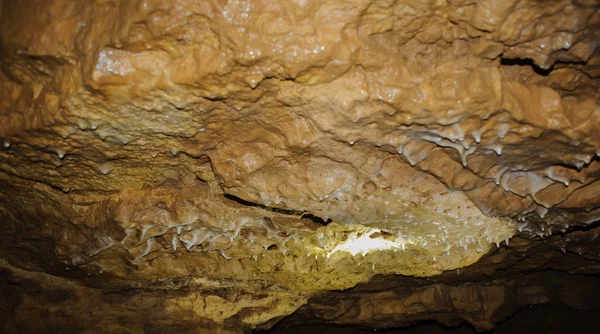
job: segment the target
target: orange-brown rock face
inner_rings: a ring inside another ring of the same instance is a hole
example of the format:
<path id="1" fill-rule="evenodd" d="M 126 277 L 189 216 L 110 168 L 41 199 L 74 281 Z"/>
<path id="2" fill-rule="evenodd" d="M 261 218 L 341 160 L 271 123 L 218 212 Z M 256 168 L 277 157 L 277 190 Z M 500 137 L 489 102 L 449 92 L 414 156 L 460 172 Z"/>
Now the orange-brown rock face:
<path id="1" fill-rule="evenodd" d="M 312 295 L 355 287 L 377 275 L 435 276 L 472 265 L 472 279 L 515 265 L 523 271 L 559 262 L 565 250 L 581 255 L 581 265 L 556 265 L 560 270 L 595 273 L 600 197 L 600 4 L 596 1 L 433 0 L 429 1 L 320 1 L 54 0 L 0 1 L 0 231 L 1 272 L 15 301 L 4 329 L 37 331 L 50 327 L 59 329 L 77 321 L 76 330 L 149 331 L 176 327 L 171 318 L 178 317 L 180 331 L 241 331 L 270 326 L 307 303 Z M 530 254 L 532 246 L 564 250 L 522 269 L 511 256 L 496 257 L 516 237 L 518 249 L 509 254 Z M 444 301 L 419 311 L 423 320 L 429 313 L 470 308 Z M 483 330 L 499 320 L 490 313 L 483 320 L 455 312 Z M 11 290 L 10 286 L 35 286 L 42 291 L 38 295 Z M 473 294 L 468 288 L 443 292 L 447 294 Z M 47 322 L 30 320 L 44 310 Z M 390 318 L 403 325 L 402 313 Z M 78 313 L 77 308 L 92 309 L 90 314 Z M 130 311 L 146 308 L 144 316 Z M 440 290 L 432 285 L 422 292 Z"/>

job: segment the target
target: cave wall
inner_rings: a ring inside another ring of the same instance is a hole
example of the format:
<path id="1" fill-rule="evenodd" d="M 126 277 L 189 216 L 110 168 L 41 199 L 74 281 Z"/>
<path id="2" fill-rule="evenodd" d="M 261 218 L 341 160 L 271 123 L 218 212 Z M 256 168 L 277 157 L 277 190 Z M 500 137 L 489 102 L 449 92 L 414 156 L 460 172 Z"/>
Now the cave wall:
<path id="1" fill-rule="evenodd" d="M 5 292 L 12 302 L 6 328 L 40 331 L 49 323 L 56 328 L 76 323 L 78 330 L 152 331 L 174 325 L 170 318 L 179 317 L 181 330 L 245 331 L 268 327 L 299 309 L 318 308 L 315 297 L 375 282 L 381 276 L 393 281 L 396 275 L 439 278 L 445 285 L 448 273 L 462 272 L 463 283 L 478 282 L 475 291 L 484 291 L 490 279 L 514 280 L 517 275 L 542 268 L 585 275 L 598 275 L 597 222 L 600 216 L 600 14 L 598 1 L 442 1 L 208 1 L 0 0 L 0 252 Z M 487 312 L 480 320 L 451 311 L 461 307 L 434 301 L 451 313 L 484 329 L 503 318 Z M 399 311 L 386 326 L 436 318 L 428 307 L 412 320 Z M 507 301 L 507 309 L 530 304 Z M 438 291 L 438 285 L 428 285 L 425 291 Z M 94 310 L 93 314 L 76 314 L 82 309 Z M 30 322 L 41 314 L 46 321 Z M 139 306 L 151 309 L 141 315 Z"/>

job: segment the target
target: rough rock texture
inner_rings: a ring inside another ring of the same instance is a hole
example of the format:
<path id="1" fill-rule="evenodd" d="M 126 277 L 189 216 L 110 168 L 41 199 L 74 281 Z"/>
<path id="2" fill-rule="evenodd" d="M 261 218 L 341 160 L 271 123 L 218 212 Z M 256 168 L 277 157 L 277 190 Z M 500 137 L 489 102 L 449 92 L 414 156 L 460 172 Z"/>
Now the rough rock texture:
<path id="1" fill-rule="evenodd" d="M 324 321 L 386 327 L 407 324 L 421 319 L 464 320 L 486 330 L 521 306 L 545 302 L 549 298 L 527 299 L 514 283 L 518 274 L 546 268 L 583 275 L 599 275 L 600 159 L 600 2 L 592 0 L 564 1 L 467 0 L 347 1 L 25 0 L 0 2 L 0 266 L 7 298 L 5 330 L 32 331 L 69 326 L 79 331 L 151 332 L 177 325 L 181 331 L 242 331 L 268 327 L 306 304 L 295 317 L 324 311 L 341 316 L 313 315 Z M 322 309 L 328 298 L 361 305 L 381 304 L 382 310 L 360 311 L 358 318 L 343 305 Z M 439 283 L 416 278 L 409 292 L 384 287 L 396 279 L 392 274 L 440 279 Z M 460 270 L 462 280 L 452 283 L 447 276 Z M 379 292 L 360 295 L 365 285 Z M 354 287 L 358 287 L 341 297 L 337 291 Z M 536 289 L 535 277 L 523 284 Z M 425 300 L 415 307 L 412 299 Z"/>

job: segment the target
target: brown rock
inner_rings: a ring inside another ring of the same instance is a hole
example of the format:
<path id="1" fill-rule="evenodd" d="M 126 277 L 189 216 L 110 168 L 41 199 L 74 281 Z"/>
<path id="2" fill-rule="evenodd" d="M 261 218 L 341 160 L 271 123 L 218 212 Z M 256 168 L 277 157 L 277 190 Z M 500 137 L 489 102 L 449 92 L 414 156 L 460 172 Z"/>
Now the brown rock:
<path id="1" fill-rule="evenodd" d="M 337 324 L 392 327 L 431 318 L 450 325 L 465 320 L 486 331 L 521 307 L 556 299 L 578 308 L 587 303 L 578 298 L 548 296 L 546 287 L 516 287 L 515 273 L 548 268 L 575 273 L 598 274 L 597 221 L 600 217 L 600 53 L 600 12 L 595 1 L 325 1 L 126 1 L 0 1 L 0 249 L 4 290 L 10 298 L 4 329 L 13 332 L 51 330 L 134 332 L 161 330 L 231 332 L 267 328 L 310 301 L 297 315 Z M 334 304 L 345 288 L 377 286 L 377 274 L 395 284 L 393 275 L 435 277 L 439 283 L 416 278 L 420 287 L 410 292 L 384 288 L 371 294 L 349 293 L 350 299 Z M 468 271 L 456 286 L 447 275 L 460 270 Z M 515 236 L 518 250 L 508 248 Z M 533 259 L 519 263 L 520 255 Z M 511 269 L 514 276 L 498 274 Z"/>

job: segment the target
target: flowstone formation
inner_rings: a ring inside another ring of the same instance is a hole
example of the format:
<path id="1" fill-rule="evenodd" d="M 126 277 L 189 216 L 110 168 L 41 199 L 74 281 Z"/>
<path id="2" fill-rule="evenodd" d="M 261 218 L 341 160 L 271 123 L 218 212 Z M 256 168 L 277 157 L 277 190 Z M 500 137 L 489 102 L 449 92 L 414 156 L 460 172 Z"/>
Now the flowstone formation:
<path id="1" fill-rule="evenodd" d="M 129 332 L 240 332 L 268 328 L 300 308 L 287 322 L 316 321 L 372 327 L 395 327 L 430 318 L 450 325 L 465 320 L 480 329 L 489 329 L 522 306 L 543 304 L 555 300 L 592 308 L 596 305 L 543 293 L 537 276 L 523 281 L 529 290 L 516 288 L 515 276 L 534 270 L 556 270 L 582 275 L 599 275 L 600 159 L 600 2 L 596 1 L 436 0 L 424 1 L 299 1 L 5 0 L 0 2 L 0 271 L 4 330 L 11 332 L 54 330 Z"/>

